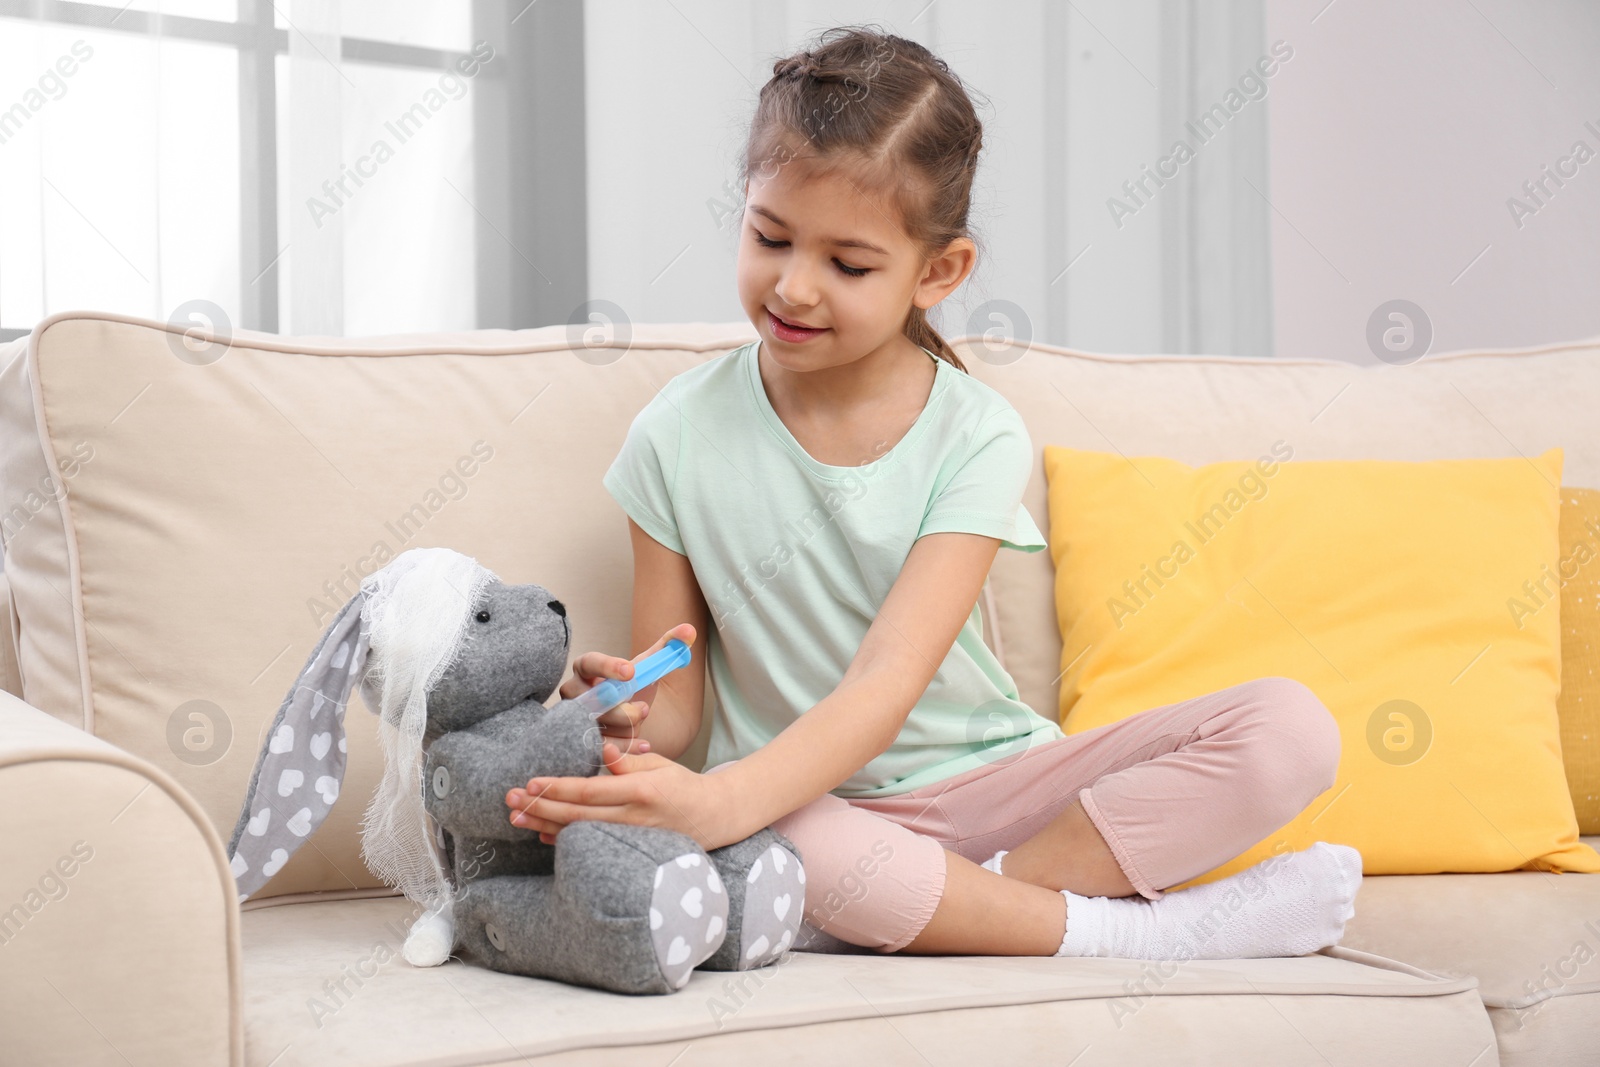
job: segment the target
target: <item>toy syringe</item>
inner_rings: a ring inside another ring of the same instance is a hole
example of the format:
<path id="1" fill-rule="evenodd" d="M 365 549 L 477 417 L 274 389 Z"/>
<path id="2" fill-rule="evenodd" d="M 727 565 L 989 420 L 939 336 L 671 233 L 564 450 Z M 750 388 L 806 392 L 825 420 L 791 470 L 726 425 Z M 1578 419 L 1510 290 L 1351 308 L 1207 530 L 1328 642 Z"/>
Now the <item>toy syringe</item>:
<path id="1" fill-rule="evenodd" d="M 572 699 L 583 707 L 591 717 L 597 717 L 629 699 L 639 690 L 647 687 L 669 673 L 689 663 L 692 655 L 690 647 L 680 639 L 673 639 L 657 652 L 635 664 L 633 678 L 625 680 L 606 679 Z"/>

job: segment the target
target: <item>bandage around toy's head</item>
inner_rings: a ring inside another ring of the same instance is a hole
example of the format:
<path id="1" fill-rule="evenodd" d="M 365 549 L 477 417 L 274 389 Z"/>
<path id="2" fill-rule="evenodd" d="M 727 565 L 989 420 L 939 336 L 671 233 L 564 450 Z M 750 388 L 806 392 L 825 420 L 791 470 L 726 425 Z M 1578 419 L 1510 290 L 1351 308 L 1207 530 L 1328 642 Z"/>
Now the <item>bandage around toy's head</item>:
<path id="1" fill-rule="evenodd" d="M 380 718 L 379 735 L 384 755 L 384 774 L 362 819 L 362 857 L 371 870 L 414 902 L 440 910 L 452 894 L 446 855 L 423 800 L 424 739 L 427 728 L 428 696 L 463 649 L 474 608 L 494 575 L 471 558 L 445 548 L 416 548 L 407 551 L 362 583 L 369 600 L 364 611 L 374 654 L 362 693 Z"/>

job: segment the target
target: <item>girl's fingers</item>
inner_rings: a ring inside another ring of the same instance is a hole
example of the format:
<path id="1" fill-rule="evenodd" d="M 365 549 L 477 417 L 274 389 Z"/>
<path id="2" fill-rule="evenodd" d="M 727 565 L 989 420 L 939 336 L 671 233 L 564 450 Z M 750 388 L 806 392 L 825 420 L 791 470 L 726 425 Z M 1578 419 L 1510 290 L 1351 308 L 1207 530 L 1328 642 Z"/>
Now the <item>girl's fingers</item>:
<path id="1" fill-rule="evenodd" d="M 668 630 L 652 645 L 638 656 L 635 660 L 641 660 L 665 648 L 668 643 L 675 638 L 682 640 L 687 644 L 692 645 L 695 637 L 695 632 L 692 624 L 682 623 Z"/>
<path id="2" fill-rule="evenodd" d="M 595 652 L 591 652 L 580 658 L 579 664 L 574 668 L 586 681 L 593 682 L 602 678 L 615 678 L 624 680 L 632 676 L 633 664 L 631 660 Z"/>
<path id="3" fill-rule="evenodd" d="M 566 824 L 546 817 L 544 812 L 536 814 L 531 810 L 541 794 L 536 791 L 531 794 L 520 789 L 509 790 L 506 800 L 511 809 L 508 815 L 509 820 L 513 825 L 538 833 L 543 837 L 556 834 Z"/>
<path id="4" fill-rule="evenodd" d="M 564 825 L 519 812 L 513 811 L 510 815 L 510 821 L 514 826 L 541 834 L 556 834 Z"/>
<path id="5" fill-rule="evenodd" d="M 575 804 L 556 801 L 546 796 L 530 802 L 525 809 L 519 809 L 511 815 L 513 824 L 518 826 L 533 825 L 519 820 L 543 821 L 548 824 L 558 826 L 577 821 L 590 820 L 617 822 L 628 822 L 625 817 L 630 811 L 628 807 Z"/>
<path id="6" fill-rule="evenodd" d="M 616 679 L 625 680 L 632 677 L 634 666 L 632 661 L 592 651 L 581 654 L 573 661 L 573 676 L 560 686 L 559 693 L 563 699 L 570 699 L 591 688 L 602 679 Z"/>
<path id="7" fill-rule="evenodd" d="M 675 637 L 692 646 L 697 635 L 692 624 L 688 623 L 682 623 L 667 631 L 658 643 L 657 648 L 663 647 Z"/>
<path id="8" fill-rule="evenodd" d="M 636 729 L 648 713 L 648 704 L 643 701 L 627 701 L 601 715 L 596 721 L 602 727 L 602 732 L 610 735 L 617 733 L 626 736 Z"/>
<path id="9" fill-rule="evenodd" d="M 636 802 L 639 795 L 639 786 L 626 775 L 602 775 L 588 778 L 555 778 L 543 780 L 530 780 L 526 788 L 510 790 L 507 803 L 513 807 L 559 821 L 574 821 L 580 819 L 606 819 L 600 812 L 620 810 Z"/>
<path id="10" fill-rule="evenodd" d="M 624 752 L 636 754 L 647 753 L 651 751 L 651 743 L 636 735 L 616 735 L 609 733 L 602 733 L 606 740 L 620 748 Z"/>
<path id="11" fill-rule="evenodd" d="M 616 735 L 608 731 L 602 731 L 601 735 L 603 744 L 608 743 L 624 747 L 628 747 L 634 739 L 626 734 L 622 735 Z"/>
<path id="12" fill-rule="evenodd" d="M 505 797 L 505 802 L 509 808 L 531 813 L 540 810 L 532 806 L 543 798 L 556 799 L 570 804 L 579 805 L 600 803 L 609 805 L 616 802 L 614 794 L 597 795 L 587 792 L 593 783 L 608 782 L 610 777 L 605 775 L 588 778 L 556 778 L 530 781 L 526 787 L 518 786 L 509 790 Z M 543 812 L 544 817 L 550 816 L 550 812 Z"/>
<path id="13" fill-rule="evenodd" d="M 626 680 L 632 678 L 637 662 L 663 649 L 674 637 L 692 645 L 697 635 L 691 623 L 682 623 L 667 631 L 653 645 L 633 659 L 612 656 L 596 651 L 581 653 L 573 662 L 573 676 L 559 687 L 559 694 L 564 699 L 570 699 L 591 688 L 602 679 Z"/>

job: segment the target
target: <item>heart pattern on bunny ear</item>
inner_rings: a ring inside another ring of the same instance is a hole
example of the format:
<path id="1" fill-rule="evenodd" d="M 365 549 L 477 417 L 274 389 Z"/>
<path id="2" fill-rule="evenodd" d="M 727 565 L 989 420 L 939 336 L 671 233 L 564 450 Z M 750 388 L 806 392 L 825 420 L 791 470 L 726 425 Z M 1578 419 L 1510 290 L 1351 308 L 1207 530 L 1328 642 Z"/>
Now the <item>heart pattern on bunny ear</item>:
<path id="1" fill-rule="evenodd" d="M 370 643 L 362 625 L 366 593 L 361 591 L 342 607 L 318 642 L 269 726 L 228 851 L 241 902 L 257 891 L 321 825 L 339 794 L 348 756 L 343 724 L 346 705 L 359 677 L 363 677 Z"/>

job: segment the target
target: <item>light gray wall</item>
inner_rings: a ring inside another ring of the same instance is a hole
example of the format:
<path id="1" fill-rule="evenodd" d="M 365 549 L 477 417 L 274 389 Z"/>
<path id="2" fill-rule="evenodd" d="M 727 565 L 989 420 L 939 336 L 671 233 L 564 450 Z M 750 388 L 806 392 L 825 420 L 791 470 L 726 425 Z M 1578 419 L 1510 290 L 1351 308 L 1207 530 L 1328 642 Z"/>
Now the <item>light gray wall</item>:
<path id="1" fill-rule="evenodd" d="M 1277 353 L 1376 362 L 1365 337 L 1373 309 L 1392 299 L 1406 299 L 1421 307 L 1434 327 L 1433 352 L 1484 346 L 1526 346 L 1600 334 L 1600 5 L 1590 0 L 1320 0 L 1274 2 L 1268 7 L 1268 35 L 1293 40 L 1297 53 L 1272 96 L 1271 151 Z M 1579 140 L 1597 154 L 1519 226 L 1506 203 L 1513 196 L 1529 201 L 1521 185 L 1539 178 Z"/>

